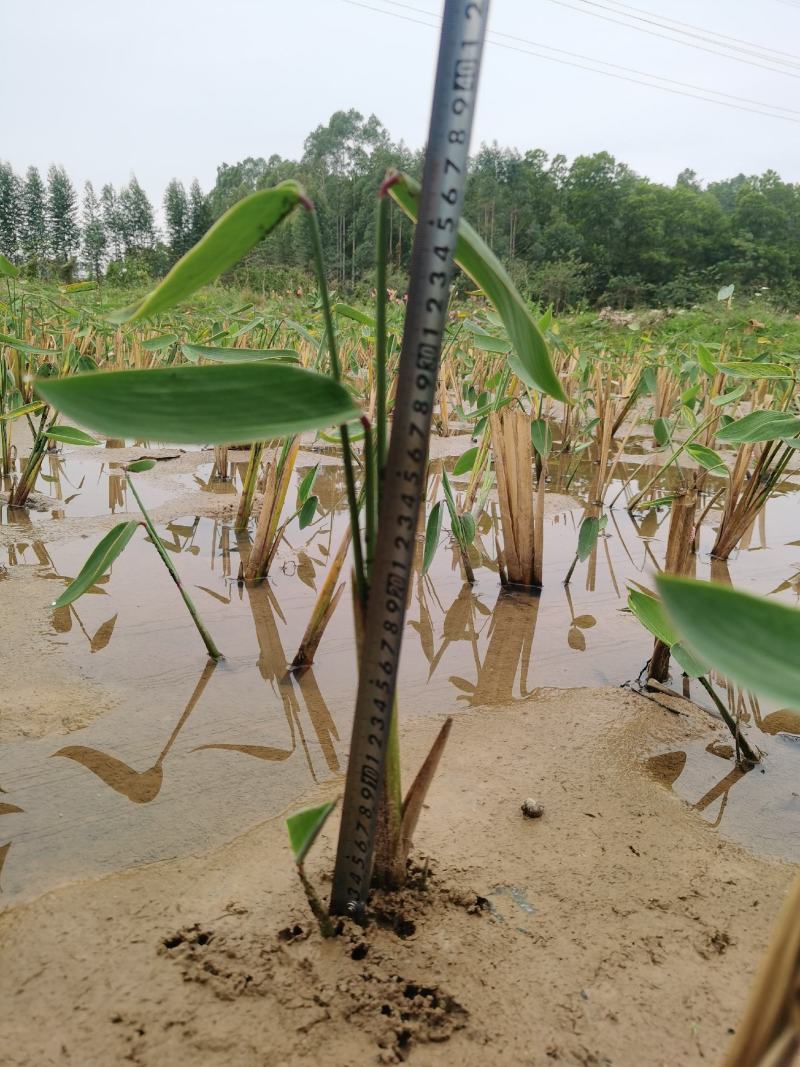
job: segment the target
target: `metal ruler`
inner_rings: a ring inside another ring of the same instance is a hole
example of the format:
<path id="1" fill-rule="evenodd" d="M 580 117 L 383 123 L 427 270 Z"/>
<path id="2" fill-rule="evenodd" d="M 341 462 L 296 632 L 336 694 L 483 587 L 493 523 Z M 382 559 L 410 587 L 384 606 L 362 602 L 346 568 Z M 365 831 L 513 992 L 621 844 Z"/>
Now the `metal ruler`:
<path id="1" fill-rule="evenodd" d="M 383 484 L 375 557 L 366 616 L 355 713 L 330 907 L 331 913 L 361 916 L 370 886 L 378 809 L 383 786 L 386 749 L 397 681 L 409 582 L 412 576 L 416 533 L 422 500 L 439 361 L 447 312 L 459 221 L 463 202 L 466 168 L 489 4 L 489 0 L 445 0 L 431 119 L 411 262 L 408 302 L 398 374 L 398 388 Z"/>

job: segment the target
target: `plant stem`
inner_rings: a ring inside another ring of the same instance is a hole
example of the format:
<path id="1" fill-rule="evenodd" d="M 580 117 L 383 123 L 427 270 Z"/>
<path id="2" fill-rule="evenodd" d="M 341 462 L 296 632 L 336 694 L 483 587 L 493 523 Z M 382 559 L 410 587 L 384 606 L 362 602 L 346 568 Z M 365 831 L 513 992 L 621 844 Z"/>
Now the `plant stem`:
<path id="1" fill-rule="evenodd" d="M 386 326 L 386 288 L 388 245 L 388 228 L 390 201 L 387 195 L 388 188 L 398 180 L 397 175 L 393 175 L 381 185 L 378 202 L 377 219 L 376 304 L 376 354 L 375 358 L 376 402 L 377 468 L 379 483 L 379 491 L 386 459 L 387 441 Z"/>
<path id="2" fill-rule="evenodd" d="M 212 638 L 201 619 L 194 604 L 186 591 L 178 574 L 168 554 L 164 548 L 129 474 L 125 472 L 126 481 L 143 516 L 145 527 L 164 564 L 168 570 L 180 593 L 210 656 L 215 660 L 224 658 L 217 648 Z"/>
<path id="3" fill-rule="evenodd" d="M 315 265 L 322 304 L 332 376 L 336 382 L 341 382 L 341 371 L 339 363 L 335 331 L 330 304 L 319 226 L 316 211 L 313 204 L 307 200 L 304 204 L 311 234 Z M 362 604 L 366 603 L 367 587 L 365 578 L 358 505 L 356 494 L 351 445 L 348 428 L 343 424 L 340 429 L 348 504 L 353 535 L 353 561 L 357 590 Z"/>
<path id="4" fill-rule="evenodd" d="M 728 710 L 722 702 L 706 677 L 701 676 L 697 679 L 711 698 L 745 758 L 752 763 L 759 763 L 759 758 L 755 753 L 744 735 L 740 732 L 738 724 L 733 718 Z"/>

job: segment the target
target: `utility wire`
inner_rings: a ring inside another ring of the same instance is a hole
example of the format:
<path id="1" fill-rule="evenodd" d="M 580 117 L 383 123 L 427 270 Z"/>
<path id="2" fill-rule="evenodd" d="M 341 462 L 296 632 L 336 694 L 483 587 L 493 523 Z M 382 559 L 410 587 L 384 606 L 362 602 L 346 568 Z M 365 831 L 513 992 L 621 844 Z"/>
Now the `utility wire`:
<path id="1" fill-rule="evenodd" d="M 497 47 L 628 82 L 740 111 L 800 124 L 800 111 L 742 97 L 703 87 L 697 86 L 585 56 L 495 31 L 489 31 L 489 43 Z M 431 12 L 392 0 L 384 1 L 428 16 L 436 21 L 430 22 L 372 5 L 361 0 L 342 0 L 347 4 L 401 20 L 436 29 L 439 23 L 439 17 Z M 561 59 L 553 55 L 493 39 L 498 36 L 573 57 L 572 59 Z M 604 70 L 592 65 L 598 63 L 627 73 L 616 73 L 612 70 Z M 682 88 L 671 88 L 667 85 L 658 85 L 655 81 L 664 81 Z"/>
<path id="2" fill-rule="evenodd" d="M 662 22 L 671 23 L 682 28 L 698 31 L 713 38 L 718 38 L 722 41 L 730 41 L 747 47 L 763 53 L 772 53 L 777 56 L 781 56 L 792 61 L 792 65 L 800 65 L 800 55 L 773 48 L 765 45 L 757 45 L 752 42 L 716 31 L 709 30 L 681 20 L 675 19 L 633 6 L 620 0 L 606 0 L 616 8 L 622 8 L 642 15 L 653 16 Z M 800 5 L 790 3 L 789 6 L 800 6 Z M 779 0 L 780 3 L 786 0 Z"/>
<path id="3" fill-rule="evenodd" d="M 800 80 L 800 73 L 794 73 L 790 70 L 762 63 L 737 55 L 730 54 L 708 46 L 669 36 L 664 33 L 637 26 L 602 13 L 575 6 L 565 0 L 548 0 L 550 2 L 567 9 L 625 27 L 647 35 L 659 38 L 697 50 L 745 64 Z"/>
<path id="4" fill-rule="evenodd" d="M 748 55 L 773 63 L 800 69 L 800 56 L 758 45 L 748 41 L 726 35 L 638 8 L 618 0 L 608 0 L 604 3 L 599 0 L 577 0 L 588 7 L 603 9 L 631 20 L 662 28 L 672 33 L 676 33 Z M 609 2 L 614 7 L 608 7 Z"/>

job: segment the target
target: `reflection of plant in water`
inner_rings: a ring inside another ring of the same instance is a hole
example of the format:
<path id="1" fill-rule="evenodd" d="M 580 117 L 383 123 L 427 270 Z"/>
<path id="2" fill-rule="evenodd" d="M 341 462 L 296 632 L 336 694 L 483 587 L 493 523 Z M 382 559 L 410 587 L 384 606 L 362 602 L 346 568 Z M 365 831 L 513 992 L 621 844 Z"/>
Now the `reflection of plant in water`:
<path id="1" fill-rule="evenodd" d="M 134 803 L 150 803 L 159 795 L 163 781 L 163 763 L 196 706 L 216 666 L 216 660 L 206 664 L 191 696 L 179 720 L 153 765 L 144 771 L 137 771 L 117 758 L 99 750 L 84 746 L 68 746 L 57 751 L 53 755 L 68 758 L 80 764 L 97 776 L 108 786 Z"/>
<path id="2" fill-rule="evenodd" d="M 511 703 L 519 699 L 527 699 L 534 691 L 527 686 L 531 655 L 539 604 L 538 596 L 507 592 L 500 590 L 489 624 L 489 640 L 482 662 L 478 667 L 476 683 L 454 676 L 449 680 L 465 694 L 469 706 L 493 706 Z M 514 687 L 519 677 L 519 695 L 515 698 Z"/>

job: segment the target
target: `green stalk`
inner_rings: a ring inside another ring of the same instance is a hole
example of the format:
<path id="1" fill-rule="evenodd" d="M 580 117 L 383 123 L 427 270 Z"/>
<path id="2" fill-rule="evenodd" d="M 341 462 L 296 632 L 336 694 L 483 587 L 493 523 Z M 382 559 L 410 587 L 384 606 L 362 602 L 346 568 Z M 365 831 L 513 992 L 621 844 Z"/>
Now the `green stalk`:
<path id="1" fill-rule="evenodd" d="M 738 724 L 718 696 L 713 687 L 706 677 L 699 675 L 698 680 L 711 698 L 739 748 L 746 759 L 752 763 L 759 763 L 759 758 L 752 749 L 744 735 L 740 732 Z"/>
<path id="2" fill-rule="evenodd" d="M 251 446 L 250 455 L 242 489 L 242 493 L 236 520 L 235 529 L 240 530 L 246 528 L 252 509 L 252 504 L 264 449 L 265 442 L 254 442 Z"/>
<path id="3" fill-rule="evenodd" d="M 377 222 L 376 310 L 376 352 L 375 363 L 376 397 L 377 468 L 379 479 L 382 479 L 386 459 L 387 445 L 387 409 L 386 352 L 386 289 L 388 242 L 388 218 L 390 202 L 386 192 L 390 184 L 396 182 L 398 178 L 394 177 L 381 186 L 378 203 Z"/>
<path id="4" fill-rule="evenodd" d="M 361 421 L 364 429 L 364 474 L 366 525 L 366 576 L 369 581 L 375 551 L 377 526 L 378 474 L 376 450 L 374 445 L 372 428 L 368 418 L 364 416 Z"/>
<path id="5" fill-rule="evenodd" d="M 315 265 L 322 304 L 332 376 L 336 382 L 342 381 L 326 276 L 321 238 L 317 216 L 314 206 L 309 200 L 305 200 L 306 214 L 309 221 Z M 353 542 L 354 570 L 358 595 L 362 604 L 366 604 L 367 587 L 365 578 L 358 505 L 356 493 L 351 444 L 347 426 L 343 424 L 340 428 L 347 495 L 351 526 L 353 531 Z"/>
<path id="6" fill-rule="evenodd" d="M 136 489 L 128 473 L 125 473 L 126 481 L 142 514 L 147 531 L 163 562 L 168 570 L 180 593 L 210 656 L 215 660 L 224 658 L 217 648 L 213 640 L 202 621 L 195 606 L 185 589 L 180 578 L 159 537 Z"/>

